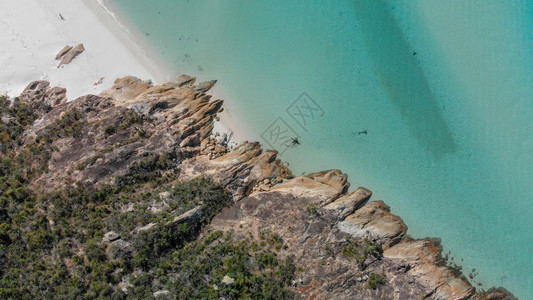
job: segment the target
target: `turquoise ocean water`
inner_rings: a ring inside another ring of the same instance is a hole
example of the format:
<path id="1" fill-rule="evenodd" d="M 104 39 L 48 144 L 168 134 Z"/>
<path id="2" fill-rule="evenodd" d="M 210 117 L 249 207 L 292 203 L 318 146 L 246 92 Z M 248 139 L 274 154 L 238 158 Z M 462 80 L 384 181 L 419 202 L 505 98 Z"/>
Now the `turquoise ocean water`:
<path id="1" fill-rule="evenodd" d="M 476 269 L 475 281 L 483 284 L 482 288 L 503 285 L 522 299 L 533 299 L 533 0 L 428 0 L 424 1 L 362 0 L 283 0 L 255 1 L 189 0 L 111 0 L 107 3 L 128 21 L 177 74 L 187 73 L 202 80 L 217 79 L 235 113 L 263 143 L 283 151 L 282 159 L 288 161 L 297 174 L 338 167 L 348 174 L 353 186 L 365 186 L 374 191 L 374 199 L 383 199 L 408 225 L 410 234 L 416 237 L 438 237 L 466 274 Z M 274 134 L 288 130 L 284 137 L 297 136 L 302 144 L 288 149 Z"/>

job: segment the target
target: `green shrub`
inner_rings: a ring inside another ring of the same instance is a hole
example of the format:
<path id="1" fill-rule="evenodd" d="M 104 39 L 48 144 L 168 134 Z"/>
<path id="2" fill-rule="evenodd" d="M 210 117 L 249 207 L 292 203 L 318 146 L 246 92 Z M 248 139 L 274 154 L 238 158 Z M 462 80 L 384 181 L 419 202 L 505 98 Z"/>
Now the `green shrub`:
<path id="1" fill-rule="evenodd" d="M 387 284 L 386 283 L 386 277 L 383 275 L 375 273 L 371 273 L 369 276 L 368 283 L 368 285 L 371 289 L 376 290 L 379 286 Z"/>
<path id="2" fill-rule="evenodd" d="M 316 204 L 317 203 L 311 202 L 310 201 L 306 207 L 307 212 L 311 214 L 312 215 L 316 215 L 318 212 L 318 208 Z"/>
<path id="3" fill-rule="evenodd" d="M 122 122 L 118 127 L 120 130 L 125 129 L 135 124 L 142 124 L 143 122 L 143 117 L 137 113 L 132 109 L 128 109 L 125 113 L 123 117 L 123 121 Z"/>
<path id="4" fill-rule="evenodd" d="M 114 126 L 110 125 L 108 126 L 106 126 L 104 130 L 104 134 L 107 136 L 113 135 L 116 131 L 116 128 Z"/>
<path id="5" fill-rule="evenodd" d="M 260 269 L 269 268 L 275 267 L 277 264 L 277 259 L 275 253 L 269 252 L 261 252 L 255 254 L 254 257 L 255 262 L 256 262 Z"/>
<path id="6" fill-rule="evenodd" d="M 372 257 L 376 259 L 380 259 L 383 255 L 383 251 L 381 245 L 376 242 L 370 240 L 366 238 L 363 239 L 363 241 L 347 237 L 346 244 L 343 249 L 343 254 L 350 258 L 355 259 L 360 268 L 364 268 L 365 267 L 364 263 L 368 258 Z"/>
<path id="7" fill-rule="evenodd" d="M 360 255 L 356 245 L 349 243 L 351 244 L 347 244 L 343 249 L 343 254 L 348 257 L 355 258 L 359 256 Z"/>
<path id="8" fill-rule="evenodd" d="M 376 242 L 372 241 L 365 237 L 363 241 L 366 246 L 364 250 L 365 257 L 366 256 L 372 256 L 376 258 L 381 258 L 383 254 L 383 250 L 381 246 L 381 245 Z"/>

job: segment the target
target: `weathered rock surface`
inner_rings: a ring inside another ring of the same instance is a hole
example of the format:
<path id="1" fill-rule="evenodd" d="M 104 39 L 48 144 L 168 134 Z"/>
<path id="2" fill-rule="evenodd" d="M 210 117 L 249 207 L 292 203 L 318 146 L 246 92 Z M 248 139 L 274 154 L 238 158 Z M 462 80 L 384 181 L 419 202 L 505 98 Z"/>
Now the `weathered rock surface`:
<path id="1" fill-rule="evenodd" d="M 368 236 L 380 242 L 385 249 L 400 241 L 407 231 L 407 227 L 400 218 L 389 213 L 390 209 L 382 202 L 371 202 L 353 213 L 352 215 L 347 216 L 345 220 L 339 224 L 341 230 L 353 236 L 363 237 Z"/>
<path id="2" fill-rule="evenodd" d="M 227 275 L 225 275 L 222 280 L 222 283 L 229 285 L 233 284 L 235 281 L 235 280 Z"/>
<path id="3" fill-rule="evenodd" d="M 19 97 L 20 101 L 38 101 L 42 102 L 47 107 L 53 108 L 62 104 L 66 103 L 67 99 L 66 94 L 66 89 L 58 87 L 50 87 L 50 83 L 46 81 L 35 81 L 26 87 Z M 48 111 L 48 109 L 43 111 L 39 111 L 40 114 L 43 114 Z"/>
<path id="4" fill-rule="evenodd" d="M 55 60 L 60 60 L 64 55 L 70 51 L 73 47 L 69 45 L 66 46 L 59 51 L 55 58 Z"/>
<path id="5" fill-rule="evenodd" d="M 117 240 L 120 239 L 120 235 L 117 233 L 113 231 L 111 231 L 104 234 L 102 241 L 103 242 L 112 242 Z"/>
<path id="6" fill-rule="evenodd" d="M 182 75 L 178 77 L 177 82 L 178 87 L 182 87 L 186 85 L 192 85 L 195 83 L 196 79 L 196 78 L 190 76 L 184 75 Z"/>
<path id="7" fill-rule="evenodd" d="M 217 181 L 222 183 L 232 191 L 236 199 L 240 199 L 252 192 L 255 186 L 267 179 L 271 185 L 281 182 L 285 178 L 291 177 L 276 158 L 277 153 L 274 151 L 263 151 L 258 143 L 251 143 L 245 142 L 234 150 L 233 152 L 222 155 L 218 152 L 212 152 L 208 148 L 201 152 L 205 155 L 196 156 L 189 160 L 184 161 L 182 165 L 182 174 L 184 179 L 191 179 L 203 175 L 210 176 Z"/>
<path id="8" fill-rule="evenodd" d="M 477 300 L 517 300 L 517 298 L 513 296 L 510 292 L 505 289 L 500 287 L 501 288 L 492 288 L 485 292 L 477 295 L 475 295 L 474 299 Z"/>
<path id="9" fill-rule="evenodd" d="M 372 194 L 367 188 L 359 187 L 356 191 L 344 196 L 329 204 L 323 208 L 337 211 L 340 217 L 343 221 L 346 217 L 354 212 L 369 200 Z"/>
<path id="10" fill-rule="evenodd" d="M 100 96 L 92 95 L 83 96 L 65 104 L 66 98 L 58 98 L 47 82 L 35 82 L 29 85 L 20 98 L 24 101 L 41 101 L 54 109 L 47 113 L 47 109 L 42 111 L 43 116 L 26 132 L 26 142 L 30 143 L 35 137 L 50 134 L 44 131 L 50 125 L 60 123 L 65 117 L 75 111 L 79 121 L 89 125 L 81 127 L 79 132 L 53 142 L 54 154 L 47 171 L 39 181 L 44 189 L 52 189 L 67 182 L 85 181 L 97 183 L 112 182 L 116 176 L 124 173 L 132 163 L 152 154 L 168 155 L 177 162 L 197 156 L 202 152 L 200 141 L 210 137 L 215 115 L 222 104 L 222 100 L 206 101 L 204 93 L 196 91 L 193 86 L 178 88 L 174 82 L 152 88 L 150 82 L 143 82 L 130 76 L 116 81 L 114 86 Z M 219 147 L 218 152 L 227 153 L 225 147 Z M 245 169 L 236 175 L 247 174 Z M 207 163 L 210 158 L 202 157 Z M 256 152 L 261 152 L 258 144 Z M 245 153 L 251 158 L 251 153 Z"/>
<path id="11" fill-rule="evenodd" d="M 168 82 L 158 86 L 132 77 L 117 79 L 111 88 L 99 95 L 87 95 L 67 103 L 64 89 L 50 88 L 49 83 L 41 81 L 31 83 L 20 97 L 21 101 L 36 102 L 40 116 L 25 132 L 22 147 L 30 146 L 38 138 L 57 137 L 51 140 L 52 158 L 39 179 L 33 183 L 36 189 L 49 190 L 78 182 L 101 184 L 113 182 L 117 175 L 122 175 L 137 161 L 152 157 L 164 157 L 172 162 L 172 168 L 167 171 L 181 181 L 208 175 L 227 188 L 234 196 L 235 204 L 226 208 L 213 219 L 210 226 L 212 230 L 232 231 L 237 238 L 252 238 L 258 241 L 268 236 L 275 237 L 273 246 L 282 258 L 294 254 L 296 265 L 301 268 L 293 284 L 294 290 L 304 298 L 325 299 L 513 299 L 502 290 L 491 290 L 484 294 L 475 294 L 475 290 L 469 282 L 444 264 L 438 243 L 431 240 L 413 240 L 405 238 L 407 227 L 399 217 L 391 214 L 388 206 L 379 201 L 368 202 L 372 192 L 362 187 L 348 194 L 349 183 L 345 174 L 338 170 L 331 170 L 294 178 L 288 169 L 279 162 L 276 151 L 264 151 L 259 143 L 245 142 L 230 152 L 225 143 L 211 136 L 214 120 L 222 105 L 222 100 L 213 100 L 206 93 L 216 81 L 195 84 L 195 78 L 181 75 L 176 82 Z M 116 257 L 130 250 L 130 244 L 114 232 L 107 232 L 102 242 L 107 244 L 108 255 Z M 176 217 L 169 224 L 194 223 L 202 218 L 202 210 L 196 207 Z M 170 194 L 162 191 L 150 209 L 167 210 Z M 155 229 L 156 223 L 147 223 L 134 228 L 132 234 Z M 387 282 L 372 289 L 370 282 L 377 273 L 384 277 Z M 124 211 L 134 211 L 133 207 L 124 204 Z M 158 296 L 169 296 L 164 290 Z"/>
<path id="12" fill-rule="evenodd" d="M 85 51 L 83 44 L 79 44 L 73 47 L 69 46 L 66 46 L 57 54 L 55 59 L 57 60 L 61 59 L 60 64 L 59 62 L 58 68 L 62 66 L 63 65 L 71 63 L 76 57 Z"/>
<path id="13" fill-rule="evenodd" d="M 214 80 L 211 80 L 213 81 L 204 82 L 197 84 L 199 85 L 195 87 L 195 91 L 206 92 L 212 88 L 216 83 L 218 81 Z"/>
<path id="14" fill-rule="evenodd" d="M 404 246 L 413 246 L 412 251 L 422 250 L 435 255 L 432 259 L 423 259 L 415 265 L 403 255 L 366 258 L 362 264 L 342 254 L 347 238 L 354 237 L 371 239 L 390 249 L 396 249 L 392 244 L 405 234 L 406 227 L 400 219 L 390 214 L 387 207 L 382 202 L 371 202 L 347 216 L 345 220 L 354 220 L 353 224 L 345 224 L 341 221 L 344 210 L 331 209 L 341 203 L 349 201 L 350 197 L 357 203 L 368 200 L 370 192 L 362 188 L 349 195 L 342 193 L 336 201 L 318 209 L 318 214 L 313 214 L 306 209 L 310 203 L 318 204 L 331 202 L 323 193 L 320 198 L 311 191 L 316 188 L 333 198 L 338 197 L 338 191 L 343 189 L 342 180 L 319 182 L 323 176 L 312 176 L 306 177 L 298 177 L 267 192 L 256 192 L 238 202 L 233 206 L 225 209 L 212 220 L 212 229 L 233 230 L 238 238 L 248 238 L 250 233 L 257 237 L 265 232 L 279 234 L 283 239 L 285 247 L 281 250 L 281 255 L 295 255 L 298 266 L 303 267 L 294 288 L 306 298 L 329 299 L 415 299 L 423 296 L 432 299 L 461 299 L 473 295 L 473 287 L 463 279 L 455 277 L 447 267 L 435 265 L 440 252 L 424 240 L 418 241 L 422 244 L 398 244 Z M 375 290 L 370 289 L 365 281 L 371 273 L 385 274 L 387 280 L 387 284 Z M 364 230 L 357 234 L 347 232 L 346 227 L 364 228 L 372 233 L 364 235 Z"/>
<path id="15" fill-rule="evenodd" d="M 192 224 L 198 223 L 200 220 L 202 216 L 202 211 L 200 206 L 198 206 L 180 215 L 175 217 L 169 224 L 173 224 L 177 225 L 185 223 Z"/>
<path id="16" fill-rule="evenodd" d="M 153 293 L 153 297 L 156 299 L 171 299 L 170 295 L 171 295 L 170 291 L 166 290 L 161 290 Z"/>
<path id="17" fill-rule="evenodd" d="M 407 273 L 421 283 L 426 287 L 425 294 L 430 295 L 435 299 L 466 299 L 473 294 L 474 288 L 463 278 L 455 277 L 450 269 L 442 265 L 441 248 L 436 245 L 434 241 L 428 240 L 405 240 L 395 246 L 384 251 L 384 257 L 400 261 L 409 266 Z"/>
<path id="18" fill-rule="evenodd" d="M 156 227 L 158 225 L 155 223 L 148 223 L 148 224 L 134 229 L 132 232 L 133 235 L 141 233 L 139 232 L 149 231 Z"/>
<path id="19" fill-rule="evenodd" d="M 323 205 L 331 202 L 338 198 L 341 195 L 345 194 L 349 186 L 346 175 L 342 174 L 339 170 L 331 170 L 331 171 L 315 173 L 306 176 L 298 177 L 286 183 L 281 184 L 272 188 L 271 191 L 277 191 L 283 194 L 288 194 L 308 198 L 313 198 L 315 203 L 319 205 Z"/>

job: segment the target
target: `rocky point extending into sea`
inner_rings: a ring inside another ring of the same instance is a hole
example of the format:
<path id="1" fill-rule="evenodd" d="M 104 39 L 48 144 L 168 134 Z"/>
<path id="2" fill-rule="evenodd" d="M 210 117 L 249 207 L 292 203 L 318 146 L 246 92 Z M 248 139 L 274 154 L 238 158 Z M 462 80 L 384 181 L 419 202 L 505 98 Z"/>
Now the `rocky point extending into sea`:
<path id="1" fill-rule="evenodd" d="M 259 143 L 245 142 L 235 147 L 228 147 L 228 136 L 212 135 L 213 125 L 223 104 L 223 100 L 213 100 L 207 93 L 216 81 L 196 83 L 195 78 L 183 75 L 175 81 L 155 86 L 148 82 L 131 77 L 117 79 L 112 87 L 99 95 L 86 95 L 67 103 L 65 88 L 51 87 L 48 82 L 38 81 L 30 83 L 18 99 L 23 102 L 32 103 L 40 116 L 24 131 L 22 148 L 34 141 L 38 132 L 74 111 L 81 125 L 76 134 L 54 141 L 50 161 L 46 171 L 32 183 L 34 190 L 48 190 L 79 182 L 89 182 L 96 185 L 111 183 L 119 176 L 124 175 L 134 163 L 152 154 L 167 155 L 173 159 L 172 171 L 179 180 L 187 180 L 202 176 L 208 176 L 231 192 L 234 202 L 215 216 L 210 225 L 210 230 L 232 231 L 238 240 L 253 237 L 259 242 L 264 232 L 276 232 L 275 237 L 284 241 L 277 250 L 280 257 L 294 256 L 298 271 L 291 287 L 299 296 L 310 299 L 515 299 L 501 287 L 479 293 L 460 271 L 447 265 L 438 239 L 412 239 L 407 234 L 407 226 L 383 201 L 371 201 L 372 192 L 362 186 L 349 193 L 350 184 L 346 175 L 335 169 L 294 177 L 289 169 L 277 159 L 277 151 L 263 149 Z M 175 222 L 193 222 L 200 219 L 203 210 L 198 207 L 175 217 Z M 127 247 L 129 240 L 109 232 L 102 242 L 109 244 L 120 242 Z M 151 206 L 155 210 L 170 210 L 162 194 L 159 201 Z M 140 228 L 145 231 L 157 227 L 156 223 L 146 223 Z M 225 277 L 223 282 L 231 285 L 234 279 Z M 140 116 L 144 122 L 127 122 Z M 157 294 L 172 297 L 167 290 Z"/>

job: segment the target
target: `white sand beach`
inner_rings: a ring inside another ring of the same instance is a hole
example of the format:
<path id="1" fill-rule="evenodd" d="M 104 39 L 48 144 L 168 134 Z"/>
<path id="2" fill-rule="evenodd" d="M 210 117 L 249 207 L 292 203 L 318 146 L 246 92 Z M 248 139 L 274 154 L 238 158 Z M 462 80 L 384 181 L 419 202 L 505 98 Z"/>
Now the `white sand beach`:
<path id="1" fill-rule="evenodd" d="M 67 94 L 70 100 L 88 93 L 97 93 L 109 87 L 118 76 L 132 75 L 144 79 L 150 79 L 157 83 L 167 80 L 163 72 L 147 59 L 140 48 L 122 31 L 113 23 L 112 19 L 103 12 L 95 1 L 69 0 L 18 0 L 16 1 L 4 1 L 0 6 L 0 41 L 1 45 L 0 62 L 0 93 L 17 96 L 30 81 L 37 80 L 48 80 L 51 84 L 67 88 Z M 57 68 L 58 62 L 53 58 L 66 45 L 73 46 L 82 42 L 86 50 L 70 64 Z M 103 77 L 102 84 L 93 85 Z"/>
<path id="2" fill-rule="evenodd" d="M 0 94 L 17 97 L 29 83 L 35 80 L 47 80 L 54 86 L 66 87 L 69 101 L 86 94 L 97 94 L 111 86 L 116 78 L 131 75 L 158 84 L 175 79 L 175 72 L 165 68 L 164 64 L 158 63 L 156 58 L 151 58 L 131 33 L 123 26 L 96 0 L 12 0 L 0 2 Z M 81 43 L 84 45 L 85 51 L 70 63 L 59 68 L 55 56 L 66 45 L 74 46 Z M 233 140 L 242 141 L 245 136 L 235 131 L 234 118 L 226 110 L 221 117 L 222 121 L 216 123 L 215 130 L 222 133 L 235 132 Z M 213 91 L 217 94 L 218 88 Z"/>

